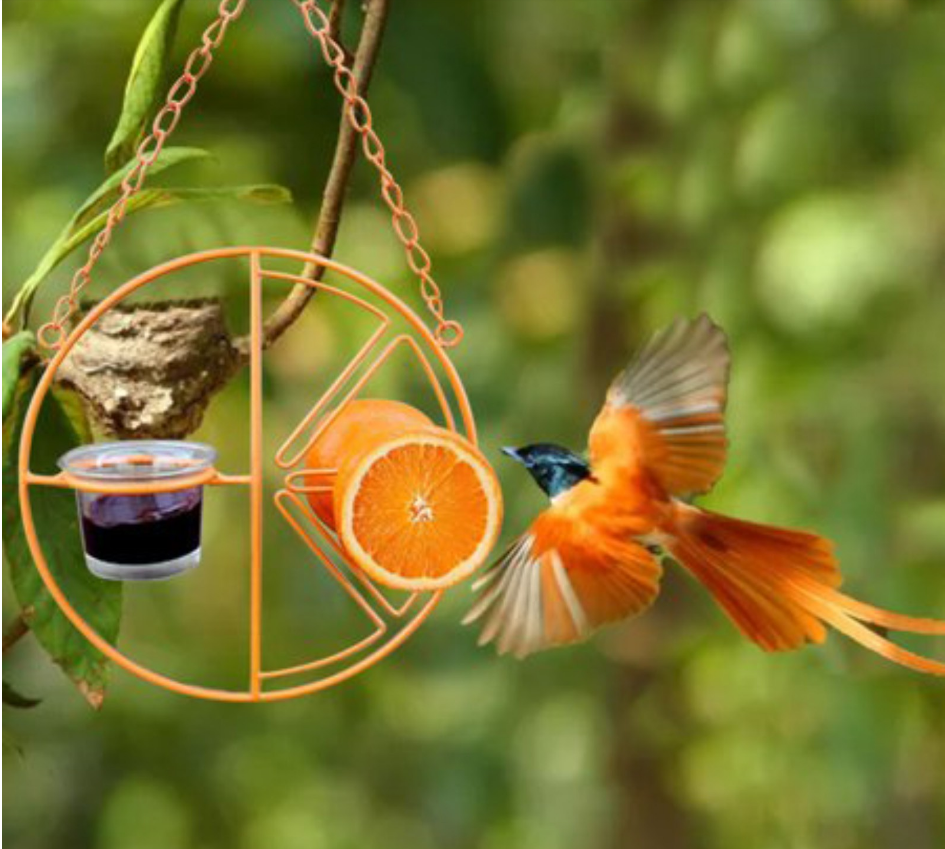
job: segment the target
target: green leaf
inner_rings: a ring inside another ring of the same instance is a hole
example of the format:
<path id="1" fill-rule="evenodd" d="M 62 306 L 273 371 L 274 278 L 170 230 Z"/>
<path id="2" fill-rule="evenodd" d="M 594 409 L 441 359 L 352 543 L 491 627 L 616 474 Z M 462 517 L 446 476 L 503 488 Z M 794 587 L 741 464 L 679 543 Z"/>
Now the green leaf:
<path id="1" fill-rule="evenodd" d="M 52 388 L 51 393 L 67 418 L 81 443 L 83 444 L 94 441 L 94 436 L 91 425 L 81 398 L 77 392 L 58 383 L 54 383 Z"/>
<path id="2" fill-rule="evenodd" d="M 52 271 L 81 243 L 72 239 L 76 231 L 87 224 L 91 219 L 105 211 L 117 197 L 121 182 L 133 166 L 129 163 L 106 179 L 82 204 L 57 237 L 17 293 L 8 311 L 6 321 L 11 322 L 22 310 L 25 321 L 35 293 Z M 207 151 L 197 148 L 164 148 L 149 169 L 150 177 L 184 162 L 211 157 Z M 99 221 L 104 223 L 106 217 L 100 217 Z"/>
<path id="3" fill-rule="evenodd" d="M 83 203 L 66 228 L 65 234 L 73 231 L 112 203 L 117 198 L 121 183 L 134 166 L 134 162 L 127 162 L 104 181 Z M 212 154 L 204 149 L 189 147 L 170 147 L 162 149 L 148 170 L 149 179 L 170 168 L 189 161 L 212 158 Z"/>
<path id="4" fill-rule="evenodd" d="M 181 187 L 177 188 L 166 188 L 160 187 L 142 190 L 129 204 L 129 209 L 132 205 L 136 209 L 162 207 L 184 202 L 207 202 L 230 200 L 268 205 L 287 203 L 291 203 L 292 197 L 290 190 L 285 187 L 274 184 L 252 184 L 246 185 L 202 188 Z"/>
<path id="5" fill-rule="evenodd" d="M 126 85 L 122 111 L 105 155 L 105 165 L 107 173 L 112 173 L 131 158 L 149 126 L 163 92 L 167 64 L 184 0 L 163 0 L 148 24 L 137 47 Z"/>
<path id="6" fill-rule="evenodd" d="M 33 562 L 25 537 L 17 491 L 18 481 L 17 456 L 25 412 L 37 382 L 37 368 L 20 378 L 12 412 L 3 430 L 3 552 L 10 571 L 11 582 L 21 610 L 30 611 L 27 620 L 37 641 L 74 682 L 90 704 L 97 709 L 104 699 L 108 667 L 107 659 L 79 633 L 60 610 L 46 589 Z M 122 587 L 120 583 L 101 580 L 93 576 L 85 566 L 74 493 L 69 490 L 34 485 L 30 490 L 30 501 L 34 519 L 48 565 L 61 589 L 76 609 L 102 638 L 114 644 L 118 636 L 121 613 Z M 31 467 L 37 473 L 55 472 L 57 458 L 80 442 L 77 434 L 53 395 L 46 397 L 34 437 Z"/>
<path id="7" fill-rule="evenodd" d="M 292 202 L 291 192 L 283 186 L 267 184 L 254 185 L 211 188 L 186 188 L 160 187 L 141 190 L 129 200 L 126 209 L 126 216 L 145 210 L 166 207 L 187 202 L 203 202 L 225 200 L 235 200 L 265 204 L 284 203 Z M 83 225 L 77 228 L 66 240 L 63 246 L 66 255 L 97 234 L 105 225 L 108 215 L 107 209 L 91 218 Z"/>
<path id="8" fill-rule="evenodd" d="M 29 331 L 21 331 L 3 343 L 2 350 L 3 359 L 2 364 L 2 419 L 5 424 L 12 408 L 20 375 L 29 359 L 29 355 L 34 351 L 36 341 L 34 335 Z"/>
<path id="9" fill-rule="evenodd" d="M 93 193 L 80 211 L 68 224 L 17 293 L 5 318 L 9 323 L 21 311 L 26 315 L 38 288 L 55 268 L 86 241 L 94 237 L 106 224 L 108 215 L 108 204 L 94 200 L 97 193 Z M 130 199 L 126 208 L 126 217 L 144 209 L 170 206 L 180 202 L 199 201 L 232 200 L 269 204 L 292 202 L 291 191 L 279 185 L 261 184 L 244 186 L 207 188 L 158 188 L 144 189 Z M 175 153 L 173 160 L 165 163 L 165 169 L 186 160 L 209 155 L 196 149 L 172 149 Z"/>
<path id="10" fill-rule="evenodd" d="M 2 683 L 2 698 L 3 704 L 14 708 L 27 709 L 35 707 L 41 703 L 40 699 L 28 697 L 23 695 L 4 680 Z"/>

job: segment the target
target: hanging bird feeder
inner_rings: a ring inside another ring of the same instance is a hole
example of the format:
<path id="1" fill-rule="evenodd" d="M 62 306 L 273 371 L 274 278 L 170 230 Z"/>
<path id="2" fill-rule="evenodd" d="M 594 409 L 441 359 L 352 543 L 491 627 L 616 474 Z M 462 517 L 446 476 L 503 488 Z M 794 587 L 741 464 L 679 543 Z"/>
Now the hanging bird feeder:
<path id="1" fill-rule="evenodd" d="M 39 340 L 52 353 L 27 410 L 19 452 L 19 496 L 27 541 L 40 575 L 54 600 L 77 629 L 115 664 L 153 684 L 191 697 L 234 702 L 279 701 L 326 689 L 368 669 L 402 645 L 431 613 L 445 588 L 468 576 L 488 556 L 501 524 L 501 497 L 491 468 L 476 448 L 476 427 L 463 384 L 446 352 L 463 338 L 460 324 L 445 317 L 443 301 L 415 222 L 386 163 L 385 152 L 341 47 L 331 34 L 328 16 L 313 0 L 292 0 L 333 73 L 347 120 L 360 137 L 365 157 L 379 172 L 381 194 L 435 325 L 432 331 L 410 307 L 368 275 L 319 254 L 277 247 L 235 246 L 189 254 L 146 271 L 122 285 L 87 312 L 69 333 L 66 329 L 97 262 L 212 61 L 230 25 L 241 13 L 247 0 L 225 0 L 156 116 L 85 263 L 75 274 L 68 293 L 57 302 L 52 321 L 39 330 Z M 65 454 L 56 475 L 35 474 L 30 467 L 36 424 L 44 402 L 69 355 L 98 321 L 140 290 L 197 266 L 208 270 L 220 263 L 238 264 L 249 279 L 249 460 L 246 469 L 220 471 L 213 447 L 186 441 L 152 440 L 88 445 Z M 181 681 L 140 664 L 97 633 L 63 591 L 48 565 L 30 494 L 40 486 L 76 491 L 87 565 L 95 575 L 108 580 L 150 580 L 183 574 L 196 566 L 211 540 L 201 543 L 201 509 L 207 487 L 241 487 L 249 492 L 249 666 L 245 688 L 222 689 Z M 288 667 L 266 668 L 263 657 L 263 511 L 265 505 L 263 435 L 263 290 L 271 284 L 305 286 L 318 293 L 318 302 L 336 298 L 361 312 L 374 329 L 275 453 L 274 462 L 284 481 L 272 499 L 282 517 L 368 621 L 370 631 L 339 651 Z M 377 371 L 399 351 L 407 352 L 436 397 L 440 423 L 393 401 L 365 401 L 364 390 Z M 436 531 L 439 512 L 462 517 L 462 533 Z M 404 521 L 393 543 L 378 523 Z M 395 605 L 384 591 L 385 586 L 409 591 L 405 599 Z M 411 471 L 419 468 L 424 485 L 410 491 Z M 366 409 L 375 417 L 356 433 Z M 305 271 L 295 274 L 284 270 L 288 261 Z M 397 487 L 384 475 L 393 468 Z"/>

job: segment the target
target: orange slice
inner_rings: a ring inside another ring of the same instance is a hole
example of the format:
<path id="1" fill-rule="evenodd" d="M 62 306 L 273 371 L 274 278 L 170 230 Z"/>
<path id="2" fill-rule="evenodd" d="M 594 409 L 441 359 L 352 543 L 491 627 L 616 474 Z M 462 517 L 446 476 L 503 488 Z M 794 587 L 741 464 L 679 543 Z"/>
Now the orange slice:
<path id="1" fill-rule="evenodd" d="M 421 411 L 405 403 L 384 399 L 355 399 L 347 403 L 322 432 L 309 451 L 306 457 L 306 468 L 316 470 L 337 470 L 351 452 L 357 451 L 357 446 L 366 440 L 386 434 L 390 435 L 433 425 L 432 421 Z M 332 490 L 307 493 L 308 501 L 319 518 L 334 530 L 335 524 Z M 306 485 L 330 484 L 333 479 L 325 475 L 312 475 L 305 478 Z"/>
<path id="2" fill-rule="evenodd" d="M 470 576 L 487 558 L 500 531 L 502 515 L 501 490 L 494 472 L 481 453 L 467 440 L 447 430 L 432 425 L 390 437 L 380 437 L 361 445 L 340 468 L 333 498 L 340 540 L 349 556 L 369 576 L 387 586 L 407 590 L 433 590 L 446 588 Z"/>

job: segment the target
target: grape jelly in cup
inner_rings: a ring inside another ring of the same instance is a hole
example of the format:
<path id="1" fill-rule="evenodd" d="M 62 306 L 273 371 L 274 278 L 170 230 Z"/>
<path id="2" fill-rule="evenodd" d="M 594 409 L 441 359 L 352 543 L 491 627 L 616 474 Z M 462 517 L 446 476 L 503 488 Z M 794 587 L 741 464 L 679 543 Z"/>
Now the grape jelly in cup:
<path id="1" fill-rule="evenodd" d="M 211 446 L 198 443 L 164 440 L 103 443 L 76 448 L 59 459 L 59 467 L 82 487 L 76 490 L 86 563 L 90 571 L 99 577 L 112 580 L 150 580 L 167 578 L 196 567 L 200 560 L 202 485 L 186 486 L 186 480 L 212 467 L 217 453 Z M 185 488 L 175 488 L 176 479 L 185 484 Z"/>

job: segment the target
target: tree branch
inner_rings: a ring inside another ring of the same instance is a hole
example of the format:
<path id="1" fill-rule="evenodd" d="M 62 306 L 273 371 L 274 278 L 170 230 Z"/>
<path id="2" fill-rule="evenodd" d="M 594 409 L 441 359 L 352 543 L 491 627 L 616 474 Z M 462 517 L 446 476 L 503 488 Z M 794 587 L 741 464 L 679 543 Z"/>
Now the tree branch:
<path id="1" fill-rule="evenodd" d="M 351 172 L 357 155 L 359 137 L 342 111 L 333 162 L 324 189 L 322 202 L 314 229 L 311 251 L 327 257 L 331 255 L 335 245 Z M 359 94 L 363 96 L 367 92 L 380 49 L 389 9 L 389 0 L 369 0 L 366 6 L 364 23 L 354 57 L 352 70 Z M 263 349 L 268 348 L 283 334 L 300 315 L 316 290 L 299 282 L 263 324 Z M 312 281 L 322 279 L 323 267 L 308 263 L 301 274 Z M 341 3 L 336 0 L 331 21 L 335 30 L 340 27 Z M 237 339 L 237 347 L 242 352 L 248 351 L 248 338 Z"/>

